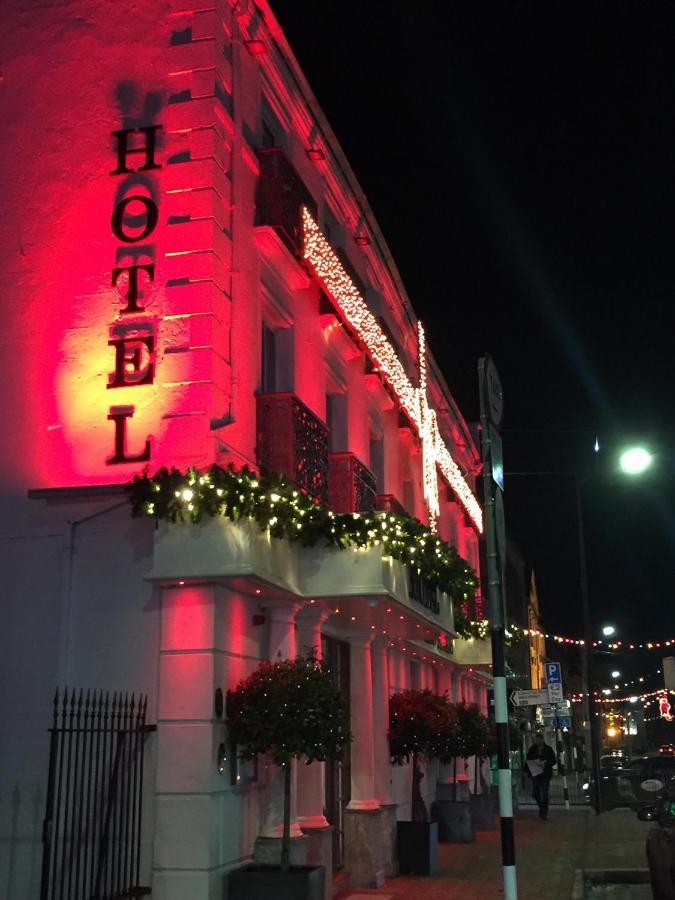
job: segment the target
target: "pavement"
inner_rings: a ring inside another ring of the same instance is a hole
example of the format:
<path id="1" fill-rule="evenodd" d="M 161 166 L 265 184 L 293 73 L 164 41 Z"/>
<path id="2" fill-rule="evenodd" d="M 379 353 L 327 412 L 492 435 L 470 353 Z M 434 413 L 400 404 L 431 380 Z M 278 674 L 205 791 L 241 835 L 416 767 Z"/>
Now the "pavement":
<path id="1" fill-rule="evenodd" d="M 633 811 L 626 809 L 610 810 L 597 817 L 592 810 L 584 807 L 573 807 L 567 811 L 562 808 L 550 808 L 548 821 L 541 823 L 535 810 L 521 810 L 515 817 L 518 900 L 573 900 L 576 870 L 646 869 L 645 839 L 650 825 L 639 821 Z M 355 889 L 345 897 L 349 900 L 366 900 L 371 897 L 393 900 L 403 897 L 412 900 L 503 900 L 500 834 L 498 828 L 493 831 L 480 831 L 473 844 L 439 844 L 439 873 L 431 877 L 404 876 L 387 880 L 384 887 L 377 890 Z M 637 898 L 652 896 L 649 887 L 636 885 L 628 890 L 591 892 L 588 896 L 624 897 Z"/>

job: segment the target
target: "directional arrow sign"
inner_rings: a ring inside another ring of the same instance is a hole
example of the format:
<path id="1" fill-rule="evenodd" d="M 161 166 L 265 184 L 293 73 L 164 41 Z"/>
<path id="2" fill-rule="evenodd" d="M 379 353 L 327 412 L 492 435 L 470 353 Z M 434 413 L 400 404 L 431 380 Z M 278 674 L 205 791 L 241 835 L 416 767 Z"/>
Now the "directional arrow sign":
<path id="1" fill-rule="evenodd" d="M 511 700 L 514 706 L 519 706 L 541 705 L 549 702 L 549 694 L 546 688 L 541 690 L 524 690 L 514 691 L 511 695 Z"/>

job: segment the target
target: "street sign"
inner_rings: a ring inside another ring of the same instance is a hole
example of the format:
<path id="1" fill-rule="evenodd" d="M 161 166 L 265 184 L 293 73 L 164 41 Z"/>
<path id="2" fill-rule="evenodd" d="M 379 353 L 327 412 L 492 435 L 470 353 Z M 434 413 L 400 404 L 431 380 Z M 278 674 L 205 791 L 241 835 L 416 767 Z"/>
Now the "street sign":
<path id="1" fill-rule="evenodd" d="M 543 704 L 548 702 L 549 697 L 547 689 L 541 690 L 522 690 L 514 691 L 511 695 L 511 700 L 514 706 L 520 707 L 523 706 L 534 706 Z"/>
<path id="2" fill-rule="evenodd" d="M 550 704 L 542 704 L 542 715 L 554 715 L 558 714 L 565 715 L 569 715 L 570 704 L 570 700 L 566 699 L 561 702 Z"/>
<path id="3" fill-rule="evenodd" d="M 561 703 L 563 700 L 563 687 L 561 683 L 552 682 L 548 684 L 548 699 L 550 703 Z"/>
<path id="4" fill-rule="evenodd" d="M 547 684 L 562 684 L 561 666 L 559 662 L 546 662 L 546 676 Z"/>
<path id="5" fill-rule="evenodd" d="M 571 727 L 571 717 L 567 716 L 558 716 L 557 721 L 558 727 L 563 728 L 567 728 Z"/>

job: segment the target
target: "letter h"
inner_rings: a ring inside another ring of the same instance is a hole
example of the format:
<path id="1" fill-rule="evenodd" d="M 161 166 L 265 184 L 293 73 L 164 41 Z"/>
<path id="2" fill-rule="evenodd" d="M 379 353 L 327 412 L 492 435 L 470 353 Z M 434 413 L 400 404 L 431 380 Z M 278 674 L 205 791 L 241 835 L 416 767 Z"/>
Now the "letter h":
<path id="1" fill-rule="evenodd" d="M 117 139 L 117 168 L 110 173 L 111 175 L 128 174 L 134 171 L 144 171 L 161 168 L 155 161 L 156 133 L 163 127 L 160 125 L 142 127 L 138 129 L 126 129 L 112 132 L 112 136 Z M 135 169 L 127 168 L 127 157 L 131 154 L 145 154 L 145 164 Z M 129 135 L 136 133 L 139 132 L 145 135 L 145 142 L 143 146 L 129 148 L 128 143 Z"/>

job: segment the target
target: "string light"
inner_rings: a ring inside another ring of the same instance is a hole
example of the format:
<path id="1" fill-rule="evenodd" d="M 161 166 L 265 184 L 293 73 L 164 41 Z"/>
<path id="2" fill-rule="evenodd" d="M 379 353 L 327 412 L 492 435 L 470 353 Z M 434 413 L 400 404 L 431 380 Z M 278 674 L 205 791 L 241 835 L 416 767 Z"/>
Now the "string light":
<path id="1" fill-rule="evenodd" d="M 675 652 L 675 637 L 666 640 L 637 643 L 625 643 L 621 641 L 604 641 L 600 639 L 592 641 L 592 647 L 602 647 L 602 650 L 623 652 L 641 650 L 659 650 L 672 647 Z M 537 636 L 563 644 L 582 646 L 586 645 L 583 639 L 545 632 L 538 629 L 529 629 L 514 625 L 508 626 L 526 635 Z"/>
<path id="2" fill-rule="evenodd" d="M 437 466 L 480 533 L 483 529 L 482 510 L 439 432 L 435 410 L 429 407 L 426 395 L 426 369 L 424 331 L 420 326 L 418 333 L 420 377 L 421 384 L 418 388 L 412 384 L 396 351 L 322 232 L 307 207 L 302 206 L 302 215 L 304 245 L 303 257 L 309 263 L 338 308 L 342 316 L 366 347 L 375 367 L 393 391 L 421 440 L 425 455 L 424 466 L 425 496 L 431 521 L 437 517 L 438 487 L 432 487 L 431 469 L 433 465 L 433 481 L 436 481 L 435 466 Z"/>

